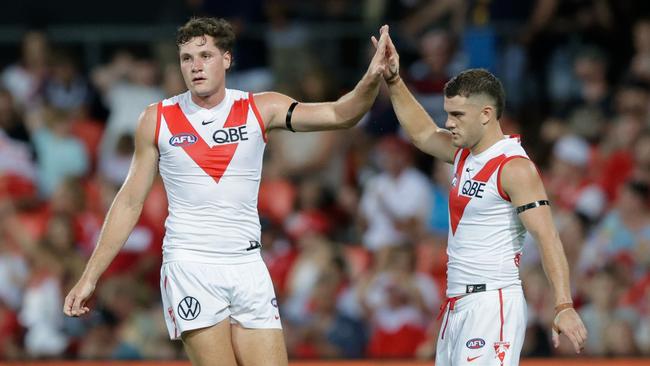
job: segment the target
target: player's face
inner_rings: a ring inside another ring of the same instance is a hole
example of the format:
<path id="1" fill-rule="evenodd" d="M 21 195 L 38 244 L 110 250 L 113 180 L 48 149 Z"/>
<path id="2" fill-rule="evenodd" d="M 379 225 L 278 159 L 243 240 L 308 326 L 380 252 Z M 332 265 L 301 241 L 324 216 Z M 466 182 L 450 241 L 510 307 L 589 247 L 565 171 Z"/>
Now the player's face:
<path id="1" fill-rule="evenodd" d="M 230 67 L 231 61 L 231 56 L 229 52 L 223 52 L 215 45 L 214 38 L 210 36 L 195 37 L 186 43 L 180 46 L 179 51 L 180 65 L 184 80 L 187 87 L 193 94 L 202 97 L 207 97 L 218 92 L 221 89 L 225 87 L 225 72 Z"/>
<path id="2" fill-rule="evenodd" d="M 450 98 L 444 97 L 444 109 L 447 113 L 448 117 L 445 126 L 452 134 L 452 142 L 454 146 L 462 148 L 470 148 L 476 145 L 482 139 L 484 128 L 485 116 L 482 112 L 482 106 L 470 97 L 456 96 Z"/>

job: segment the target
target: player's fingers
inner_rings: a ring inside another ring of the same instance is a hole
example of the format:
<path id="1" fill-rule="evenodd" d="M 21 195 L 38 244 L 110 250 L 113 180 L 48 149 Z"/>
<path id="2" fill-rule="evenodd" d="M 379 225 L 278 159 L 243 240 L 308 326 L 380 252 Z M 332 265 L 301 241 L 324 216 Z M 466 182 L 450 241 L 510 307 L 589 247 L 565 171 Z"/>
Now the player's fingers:
<path id="1" fill-rule="evenodd" d="M 575 352 L 579 354 L 582 348 L 580 340 L 578 338 L 577 334 L 573 333 L 569 333 L 565 334 L 570 340 L 572 343 L 574 347 Z"/>
<path id="2" fill-rule="evenodd" d="M 79 299 L 77 294 L 71 293 L 69 296 L 68 304 L 67 309 L 70 316 L 75 316 L 79 315 L 77 313 L 79 309 L 79 304 L 78 306 Z"/>
<path id="3" fill-rule="evenodd" d="M 577 327 L 568 332 L 569 333 L 574 337 L 579 350 L 582 350 L 585 340 L 580 333 L 578 328 Z"/>
<path id="4" fill-rule="evenodd" d="M 373 45 L 375 46 L 376 50 L 376 51 L 373 57 L 373 60 L 377 60 L 380 58 L 387 57 L 385 56 L 386 50 L 386 38 L 385 34 L 381 34 L 378 40 L 374 36 L 372 37 Z"/>
<path id="5" fill-rule="evenodd" d="M 63 312 L 68 316 L 72 316 L 72 312 L 71 311 L 72 307 L 73 299 L 71 294 L 68 294 L 65 299 L 63 308 Z"/>
<path id="6" fill-rule="evenodd" d="M 386 25 L 383 25 L 380 29 L 380 34 L 387 34 L 389 30 L 389 26 L 385 24 Z"/>
<path id="7" fill-rule="evenodd" d="M 83 314 L 82 309 L 83 304 L 83 300 L 80 296 L 76 296 L 74 299 L 74 301 L 72 306 L 72 310 L 73 316 L 78 316 Z"/>
<path id="8" fill-rule="evenodd" d="M 554 348 L 558 348 L 560 344 L 559 339 L 559 334 L 554 327 L 552 330 L 552 341 Z"/>
<path id="9" fill-rule="evenodd" d="M 585 343 L 587 341 L 588 337 L 588 332 L 584 325 L 581 324 L 579 330 L 581 336 Z"/>
<path id="10" fill-rule="evenodd" d="M 388 46 L 391 50 L 395 50 L 395 47 L 391 37 L 390 36 L 389 34 L 387 38 Z"/>
<path id="11" fill-rule="evenodd" d="M 576 331 L 576 335 L 577 334 L 580 340 L 580 346 L 581 350 L 584 349 L 587 339 L 586 330 L 581 326 L 580 325 Z"/>
<path id="12" fill-rule="evenodd" d="M 389 52 L 390 56 L 390 60 L 389 60 L 391 64 L 398 64 L 399 60 L 399 56 L 394 45 L 390 36 L 388 36 L 387 43 L 387 51 Z"/>
<path id="13" fill-rule="evenodd" d="M 384 50 L 386 49 L 387 39 L 388 38 L 387 33 L 383 32 L 380 35 L 380 37 L 378 43 L 378 48 L 382 50 Z"/>

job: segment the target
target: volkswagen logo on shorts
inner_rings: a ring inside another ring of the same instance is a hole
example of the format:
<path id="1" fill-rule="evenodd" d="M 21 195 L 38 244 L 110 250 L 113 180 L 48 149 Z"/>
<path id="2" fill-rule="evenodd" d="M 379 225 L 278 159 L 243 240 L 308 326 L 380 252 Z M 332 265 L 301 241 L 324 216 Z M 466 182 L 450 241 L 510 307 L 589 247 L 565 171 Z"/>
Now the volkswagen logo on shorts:
<path id="1" fill-rule="evenodd" d="M 197 299 L 190 296 L 186 296 L 185 298 L 181 300 L 178 306 L 177 312 L 180 317 L 185 320 L 193 320 L 199 315 L 201 310 L 201 306 Z"/>

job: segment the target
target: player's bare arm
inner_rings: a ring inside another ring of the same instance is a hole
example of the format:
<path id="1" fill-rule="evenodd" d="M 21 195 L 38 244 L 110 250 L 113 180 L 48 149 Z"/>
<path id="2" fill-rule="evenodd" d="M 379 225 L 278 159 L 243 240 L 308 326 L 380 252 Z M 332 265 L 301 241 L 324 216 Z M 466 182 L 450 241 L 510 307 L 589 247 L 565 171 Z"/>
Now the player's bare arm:
<path id="1" fill-rule="evenodd" d="M 371 107 L 378 93 L 382 75 L 386 66 L 385 53 L 381 51 L 385 49 L 387 42 L 388 26 L 382 26 L 378 48 L 373 57 L 366 72 L 354 89 L 334 102 L 314 103 L 299 103 L 292 107 L 294 100 L 288 96 L 275 92 L 260 93 L 254 96 L 267 130 L 278 128 L 290 129 L 297 132 L 331 130 L 349 128 L 355 125 Z"/>
<path id="2" fill-rule="evenodd" d="M 158 152 L 154 142 L 157 108 L 155 104 L 145 110 L 140 117 L 135 137 L 135 152 L 127 178 L 114 200 L 108 212 L 100 234 L 96 248 L 91 256 L 81 277 L 65 298 L 63 312 L 69 316 L 80 316 L 90 311 L 86 304 L 90 297 L 100 276 L 106 269 L 123 246 L 139 217 L 145 200 L 153 183 L 157 170 Z"/>
<path id="3" fill-rule="evenodd" d="M 422 106 L 415 98 L 401 78 L 399 72 L 399 55 L 389 35 L 387 36 L 386 57 L 388 65 L 384 73 L 384 77 L 389 88 L 390 98 L 397 117 L 401 125 L 405 130 L 413 143 L 418 149 L 446 162 L 453 163 L 454 155 L 457 149 L 452 145 L 451 134 L 448 130 L 439 128 Z M 373 38 L 373 42 L 377 47 L 380 44 Z"/>
<path id="4" fill-rule="evenodd" d="M 572 342 L 576 353 L 580 353 L 587 339 L 587 331 L 577 312 L 573 308 L 570 287 L 568 263 L 556 228 L 553 221 L 547 195 L 540 177 L 534 164 L 529 159 L 517 158 L 505 164 L 501 176 L 501 184 L 505 192 L 509 196 L 514 207 L 521 207 L 519 217 L 526 228 L 539 244 L 543 268 L 555 294 L 556 315 L 552 326 L 559 331 L 553 333 L 553 342 L 555 347 L 559 346 L 559 333 L 565 334 Z"/>

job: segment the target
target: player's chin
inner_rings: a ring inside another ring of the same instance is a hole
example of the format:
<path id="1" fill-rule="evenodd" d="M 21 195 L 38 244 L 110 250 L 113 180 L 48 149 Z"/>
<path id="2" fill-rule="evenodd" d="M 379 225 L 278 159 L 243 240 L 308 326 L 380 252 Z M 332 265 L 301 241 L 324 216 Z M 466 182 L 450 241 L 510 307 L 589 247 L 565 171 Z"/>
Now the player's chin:
<path id="1" fill-rule="evenodd" d="M 196 86 L 196 85 L 191 88 L 190 89 L 193 94 L 199 97 L 206 97 L 211 95 L 212 90 L 202 85 Z"/>

